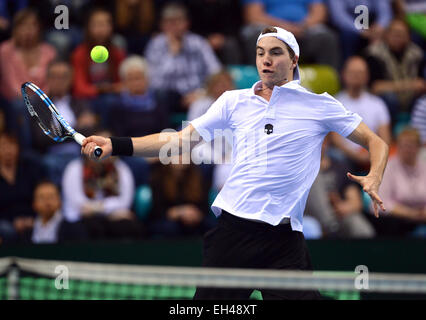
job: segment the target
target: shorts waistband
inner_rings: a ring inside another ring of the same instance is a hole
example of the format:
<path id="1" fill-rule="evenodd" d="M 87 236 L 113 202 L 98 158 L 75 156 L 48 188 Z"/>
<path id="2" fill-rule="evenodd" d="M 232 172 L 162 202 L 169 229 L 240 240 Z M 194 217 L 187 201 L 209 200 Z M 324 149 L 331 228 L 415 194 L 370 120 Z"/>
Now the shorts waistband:
<path id="1" fill-rule="evenodd" d="M 239 229 L 258 230 L 291 230 L 290 218 L 284 218 L 282 222 L 278 226 L 274 226 L 265 222 L 247 219 L 243 218 L 233 215 L 226 211 L 222 209 L 222 213 L 219 217 L 219 223 L 223 223 L 232 225 L 239 228 Z"/>

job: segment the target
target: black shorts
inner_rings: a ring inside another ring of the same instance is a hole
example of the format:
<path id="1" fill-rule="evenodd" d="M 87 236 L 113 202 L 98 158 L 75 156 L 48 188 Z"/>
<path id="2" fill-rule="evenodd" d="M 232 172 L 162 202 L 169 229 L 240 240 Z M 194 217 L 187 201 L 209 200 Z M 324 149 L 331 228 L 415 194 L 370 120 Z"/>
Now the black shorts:
<path id="1" fill-rule="evenodd" d="M 254 222 L 234 216 L 222 210 L 222 214 L 218 219 L 217 226 L 205 234 L 203 248 L 203 266 L 208 267 L 270 269 L 307 270 L 312 270 L 312 266 L 304 237 L 302 232 L 292 231 L 290 224 L 282 224 L 275 226 L 264 223 Z M 254 289 L 227 289 L 198 287 L 194 296 L 194 300 L 203 300 L 216 299 L 220 300 L 241 299 L 248 299 Z M 260 289 L 263 299 L 285 299 L 296 300 L 300 299 L 315 300 L 322 298 L 318 291 L 276 290 Z"/>

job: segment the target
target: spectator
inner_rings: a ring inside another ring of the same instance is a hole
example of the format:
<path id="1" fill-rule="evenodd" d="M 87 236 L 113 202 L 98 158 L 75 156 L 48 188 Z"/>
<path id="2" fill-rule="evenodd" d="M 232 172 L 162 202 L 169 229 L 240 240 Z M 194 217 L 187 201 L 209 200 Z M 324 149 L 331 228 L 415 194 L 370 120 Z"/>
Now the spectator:
<path id="1" fill-rule="evenodd" d="M 112 43 L 113 31 L 112 13 L 102 8 L 95 8 L 89 14 L 85 28 L 85 41 L 76 48 L 72 54 L 72 64 L 75 72 L 74 79 L 74 93 L 77 98 L 93 98 L 101 94 L 114 93 L 118 93 L 121 89 L 119 81 L 118 69 L 121 62 L 125 57 L 124 51 Z M 109 50 L 109 57 L 107 61 L 103 63 L 96 63 L 91 60 L 90 55 L 91 49 L 97 45 L 103 45 Z"/>
<path id="2" fill-rule="evenodd" d="M 419 226 L 426 223 L 426 161 L 419 158 L 419 153 L 421 145 L 420 135 L 416 129 L 407 127 L 397 136 L 397 154 L 392 158 L 389 161 L 384 174 L 379 195 L 386 204 L 387 212 L 389 215 L 382 213 L 383 217 L 377 225 L 377 228 L 380 235 L 393 236 L 404 236 L 409 234 Z"/>
<path id="3" fill-rule="evenodd" d="M 426 95 L 424 95 L 418 99 L 415 104 L 411 117 L 411 126 L 415 128 L 419 131 L 421 138 L 422 145 L 426 146 Z"/>
<path id="4" fill-rule="evenodd" d="M 31 81 L 37 84 L 42 90 L 46 90 L 46 82 L 47 66 L 56 57 L 56 52 L 54 48 L 46 43 L 42 42 L 41 25 L 36 11 L 32 9 L 23 9 L 14 16 L 12 30 L 12 35 L 10 39 L 0 44 L 0 81 L 1 93 L 7 100 L 12 100 L 21 96 L 21 84 L 27 81 Z"/>
<path id="5" fill-rule="evenodd" d="M 14 135 L 4 132 L 0 134 L 0 241 L 7 242 L 13 242 L 18 240 L 19 235 L 23 233 L 27 229 L 32 227 L 34 213 L 31 206 L 32 196 L 35 184 L 41 174 L 37 165 L 24 160 L 20 155 L 20 149 L 18 139 Z"/>
<path id="6" fill-rule="evenodd" d="M 243 59 L 241 48 L 238 38 L 238 31 L 242 26 L 241 6 L 238 1 L 218 0 L 186 0 L 185 2 L 188 6 L 191 18 L 191 29 L 196 33 L 206 38 L 220 60 L 224 65 L 235 64 L 243 64 Z M 221 17 L 219 20 L 217 17 Z"/>
<path id="7" fill-rule="evenodd" d="M 33 208 L 36 214 L 36 218 L 34 220 L 33 228 L 28 229 L 22 240 L 26 242 L 39 243 L 59 243 L 73 241 L 82 241 L 87 239 L 87 233 L 83 226 L 79 223 L 70 223 L 65 220 L 61 211 L 61 197 L 58 188 L 54 183 L 47 181 L 43 181 L 37 185 L 34 191 Z"/>
<path id="8" fill-rule="evenodd" d="M 158 163 L 153 166 L 151 181 L 151 186 L 153 194 L 153 208 L 149 220 L 150 228 L 152 235 L 169 236 L 189 236 L 200 235 L 207 231 L 212 225 L 214 218 L 207 215 L 208 207 L 206 189 L 205 183 L 199 170 L 194 164 L 181 164 L 183 163 L 165 165 Z"/>
<path id="9" fill-rule="evenodd" d="M 421 49 L 415 44 L 411 42 L 408 27 L 405 21 L 394 19 L 386 30 L 383 41 L 370 45 L 366 50 L 367 59 L 371 75 L 371 87 L 373 93 L 379 95 L 385 100 L 390 112 L 393 124 L 396 123 L 398 112 L 409 112 L 414 99 L 420 95 L 426 92 L 426 83 L 421 74 L 421 67 L 424 62 L 424 54 Z"/>
<path id="10" fill-rule="evenodd" d="M 320 171 L 312 187 L 307 200 L 305 214 L 315 217 L 320 223 L 326 237 L 353 238 L 370 238 L 375 236 L 375 231 L 373 227 L 362 212 L 363 203 L 359 185 L 358 185 L 346 177 L 349 170 L 343 162 L 334 159 L 327 154 L 328 150 L 328 138 L 326 138 L 323 144 Z"/>
<path id="11" fill-rule="evenodd" d="M 116 238 L 138 238 L 143 235 L 143 231 L 142 227 L 136 220 L 131 208 L 134 195 L 134 180 L 131 172 L 127 165 L 116 157 L 111 157 L 101 162 L 93 162 L 86 158 L 82 159 L 76 159 L 69 163 L 65 170 L 62 181 L 64 200 L 64 216 L 68 221 L 73 222 L 81 220 L 86 227 L 90 237 L 95 239 Z M 108 132 L 102 132 L 103 135 L 108 135 Z"/>
<path id="12" fill-rule="evenodd" d="M 123 85 L 123 89 L 118 98 L 116 103 L 111 107 L 111 118 L 115 120 L 111 122 L 110 127 L 116 136 L 142 136 L 158 132 L 168 127 L 168 107 L 157 90 L 149 89 L 149 81 L 147 65 L 146 61 L 142 57 L 134 55 L 125 59 L 120 66 L 119 72 L 121 81 Z"/>
<path id="13" fill-rule="evenodd" d="M 172 111 L 180 111 L 187 110 L 190 104 L 196 100 L 199 96 L 199 90 L 208 76 L 220 70 L 220 64 L 208 42 L 200 36 L 194 34 L 189 31 L 189 21 L 186 8 L 181 5 L 174 3 L 170 3 L 165 6 L 161 14 L 161 33 L 153 38 L 147 45 L 146 56 L 149 66 L 151 84 L 154 89 L 167 89 L 176 94 L 181 104 Z"/>
<path id="14" fill-rule="evenodd" d="M 343 57 L 344 60 L 355 54 L 360 54 L 362 49 L 370 43 L 374 43 L 382 38 L 385 29 L 389 24 L 392 18 L 392 8 L 389 0 L 328 0 L 328 6 L 332 23 L 338 28 L 340 35 Z M 368 7 L 368 27 L 365 29 L 360 29 L 356 27 L 355 20 L 357 16 L 356 8 L 361 5 Z"/>
<path id="15" fill-rule="evenodd" d="M 257 37 L 264 27 L 269 25 L 280 27 L 292 32 L 295 36 L 299 44 L 303 59 L 300 63 L 314 63 L 330 65 L 336 69 L 340 67 L 340 57 L 338 43 L 338 36 L 329 28 L 325 25 L 327 17 L 327 9 L 321 0 L 300 0 L 286 1 L 264 0 L 242 0 L 244 5 L 243 9 L 246 26 L 243 30 L 243 35 L 246 46 L 245 51 L 248 55 L 248 63 L 255 64 L 255 56 L 252 49 L 255 45 Z"/>
<path id="16" fill-rule="evenodd" d="M 117 28 L 117 31 L 125 37 L 127 44 L 127 49 L 128 53 L 139 54 L 144 50 L 154 26 L 155 16 L 154 0 L 115 0 L 116 10 L 115 20 Z"/>
<path id="17" fill-rule="evenodd" d="M 390 116 L 386 106 L 383 100 L 367 91 L 367 87 L 369 74 L 368 67 L 364 59 L 358 56 L 355 56 L 348 59 L 345 63 L 342 73 L 342 78 L 345 89 L 341 92 L 336 97 L 347 109 L 360 115 L 371 130 L 375 132 L 380 137 L 389 145 L 391 144 L 391 131 Z M 346 139 L 335 133 L 331 133 L 333 144 L 339 148 L 355 167 L 353 169 L 359 172 L 369 166 L 369 159 L 368 152 L 363 148 L 347 139 Z"/>
<path id="18" fill-rule="evenodd" d="M 426 48 L 426 28 L 424 27 L 426 22 L 426 2 L 422 0 L 394 0 L 394 7 L 396 14 L 396 16 L 400 19 L 407 21 L 411 31 L 411 37 L 415 43 L 422 47 L 424 51 Z"/>

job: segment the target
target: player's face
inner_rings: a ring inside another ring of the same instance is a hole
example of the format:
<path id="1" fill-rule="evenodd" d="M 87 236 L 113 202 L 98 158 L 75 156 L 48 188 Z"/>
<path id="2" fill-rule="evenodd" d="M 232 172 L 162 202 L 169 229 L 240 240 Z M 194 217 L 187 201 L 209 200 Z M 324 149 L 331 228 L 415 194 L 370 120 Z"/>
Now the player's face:
<path id="1" fill-rule="evenodd" d="M 283 84 L 288 80 L 289 81 L 293 80 L 293 70 L 296 66 L 297 62 L 291 60 L 287 47 L 282 41 L 274 37 L 263 37 L 258 43 L 256 50 L 256 65 L 262 83 L 268 87 L 279 86 Z"/>

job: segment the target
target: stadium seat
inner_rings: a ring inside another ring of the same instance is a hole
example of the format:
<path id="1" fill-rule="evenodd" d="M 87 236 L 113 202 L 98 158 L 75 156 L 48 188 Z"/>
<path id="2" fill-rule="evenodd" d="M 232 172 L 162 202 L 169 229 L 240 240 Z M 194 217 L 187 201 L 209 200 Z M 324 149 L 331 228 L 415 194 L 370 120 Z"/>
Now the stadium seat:
<path id="1" fill-rule="evenodd" d="M 146 184 L 142 185 L 141 185 L 136 189 L 135 193 L 134 202 L 134 208 L 136 215 L 137 216 L 139 220 L 145 220 L 147 217 L 152 207 L 152 192 L 150 186 Z"/>
<path id="2" fill-rule="evenodd" d="M 259 78 L 256 67 L 251 65 L 229 65 L 227 68 L 234 82 L 235 87 L 238 89 L 243 89 L 250 88 L 253 84 L 259 80 Z"/>
<path id="3" fill-rule="evenodd" d="M 313 92 L 319 94 L 326 92 L 330 94 L 330 95 L 334 95 L 338 93 L 340 89 L 340 85 L 339 78 L 337 72 L 333 68 L 326 65 L 318 65 L 314 64 L 312 65 L 300 65 L 301 85 Z"/>

